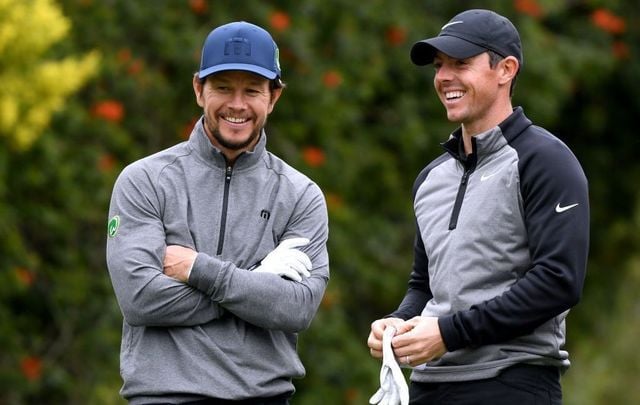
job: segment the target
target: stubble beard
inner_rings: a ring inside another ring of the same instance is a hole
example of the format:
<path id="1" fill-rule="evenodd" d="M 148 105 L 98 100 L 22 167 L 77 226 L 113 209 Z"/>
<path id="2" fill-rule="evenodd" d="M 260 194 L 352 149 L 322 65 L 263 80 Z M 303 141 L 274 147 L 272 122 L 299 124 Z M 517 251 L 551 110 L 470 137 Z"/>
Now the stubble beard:
<path id="1" fill-rule="evenodd" d="M 205 124 L 211 135 L 218 144 L 224 148 L 229 150 L 236 151 L 242 150 L 248 148 L 259 136 L 262 130 L 261 128 L 253 130 L 250 136 L 244 141 L 238 142 L 234 142 L 224 138 L 218 127 L 214 127 L 210 124 L 209 120 L 205 118 Z"/>

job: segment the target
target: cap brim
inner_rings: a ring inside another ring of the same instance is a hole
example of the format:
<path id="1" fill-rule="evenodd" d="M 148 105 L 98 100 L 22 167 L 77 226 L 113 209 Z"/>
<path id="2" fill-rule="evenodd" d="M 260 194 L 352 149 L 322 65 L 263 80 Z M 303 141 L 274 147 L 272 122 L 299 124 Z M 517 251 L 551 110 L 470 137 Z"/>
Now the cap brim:
<path id="1" fill-rule="evenodd" d="M 420 66 L 427 65 L 432 63 L 437 52 L 439 51 L 455 59 L 466 59 L 486 51 L 487 49 L 465 40 L 454 36 L 445 35 L 440 36 L 428 39 L 415 43 L 411 49 L 410 56 L 413 63 Z"/>
<path id="2" fill-rule="evenodd" d="M 217 65 L 200 71 L 198 75 L 199 79 L 202 79 L 209 75 L 223 71 L 236 70 L 245 71 L 255 73 L 264 77 L 270 80 L 274 80 L 278 75 L 274 72 L 256 65 L 244 64 L 237 64 L 223 64 Z"/>

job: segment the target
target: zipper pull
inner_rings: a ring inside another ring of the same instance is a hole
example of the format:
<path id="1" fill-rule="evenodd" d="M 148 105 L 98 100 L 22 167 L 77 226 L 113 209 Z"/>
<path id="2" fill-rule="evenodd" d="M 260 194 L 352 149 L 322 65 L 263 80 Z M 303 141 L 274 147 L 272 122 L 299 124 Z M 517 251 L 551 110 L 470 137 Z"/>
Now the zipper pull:
<path id="1" fill-rule="evenodd" d="M 469 176 L 471 172 L 470 170 L 466 170 L 463 175 L 461 181 L 461 185 L 462 185 L 466 186 L 468 181 Z"/>
<path id="2" fill-rule="evenodd" d="M 232 171 L 232 167 L 230 166 L 229 165 L 226 169 L 225 179 L 228 183 L 231 179 Z"/>

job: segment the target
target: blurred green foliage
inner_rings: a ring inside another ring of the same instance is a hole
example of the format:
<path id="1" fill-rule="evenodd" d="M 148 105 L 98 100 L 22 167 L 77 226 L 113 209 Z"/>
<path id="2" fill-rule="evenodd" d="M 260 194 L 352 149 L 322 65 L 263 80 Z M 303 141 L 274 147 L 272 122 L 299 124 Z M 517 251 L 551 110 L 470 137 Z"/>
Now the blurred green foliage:
<path id="1" fill-rule="evenodd" d="M 280 46 L 283 77 L 288 85 L 268 123 L 269 148 L 317 181 L 326 194 L 330 213 L 331 282 L 313 326 L 300 336 L 300 354 L 307 368 L 307 377 L 298 381 L 294 404 L 363 404 L 377 388 L 379 363 L 369 357 L 366 343 L 370 322 L 392 311 L 403 296 L 411 264 L 414 226 L 410 187 L 420 169 L 441 152 L 439 144 L 453 129 L 432 89 L 432 69 L 412 66 L 407 55 L 414 41 L 434 35 L 453 14 L 471 7 L 491 8 L 511 18 L 521 32 L 526 60 L 515 90 L 514 104 L 523 106 L 529 116 L 567 142 L 581 161 L 590 180 L 592 211 L 592 247 L 584 298 L 569 316 L 569 348 L 574 366 L 564 377 L 566 404 L 640 404 L 640 393 L 632 387 L 640 377 L 640 355 L 633 344 L 640 333 L 640 305 L 636 295 L 640 284 L 640 201 L 637 187 L 640 170 L 635 158 L 640 143 L 633 129 L 639 108 L 640 10 L 634 2 L 590 0 L 556 2 L 552 0 L 420 1 L 408 0 L 355 2 L 347 0 L 214 1 L 194 0 L 59 0 L 57 4 L 72 24 L 67 38 L 53 47 L 47 56 L 60 57 L 97 51 L 102 55 L 99 72 L 54 118 L 28 149 L 16 149 L 6 136 L 0 140 L 0 404 L 120 404 L 118 366 L 121 320 L 104 263 L 107 206 L 114 179 L 125 164 L 183 140 L 201 113 L 194 100 L 190 77 L 197 70 L 202 42 L 212 27 L 234 20 L 246 20 L 268 28 Z M 0 76 L 13 62 L 0 51 Z"/>

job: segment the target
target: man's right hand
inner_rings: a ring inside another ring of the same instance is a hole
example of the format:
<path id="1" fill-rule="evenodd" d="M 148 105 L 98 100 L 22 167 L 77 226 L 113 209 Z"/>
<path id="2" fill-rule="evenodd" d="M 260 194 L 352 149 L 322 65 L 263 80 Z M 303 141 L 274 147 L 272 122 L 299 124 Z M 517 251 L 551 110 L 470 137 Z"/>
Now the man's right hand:
<path id="1" fill-rule="evenodd" d="M 388 327 L 393 327 L 397 330 L 405 321 L 399 318 L 385 318 L 374 321 L 371 325 L 371 331 L 367 341 L 368 346 L 370 349 L 370 353 L 372 357 L 382 359 L 383 357 L 383 342 L 382 344 L 384 330 Z"/>

